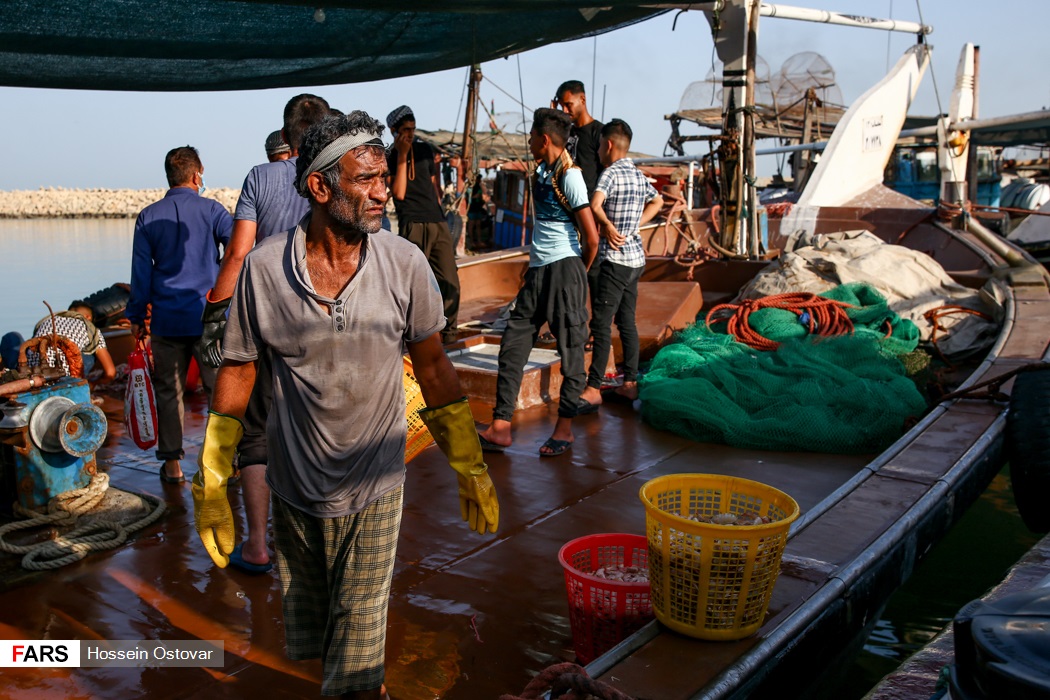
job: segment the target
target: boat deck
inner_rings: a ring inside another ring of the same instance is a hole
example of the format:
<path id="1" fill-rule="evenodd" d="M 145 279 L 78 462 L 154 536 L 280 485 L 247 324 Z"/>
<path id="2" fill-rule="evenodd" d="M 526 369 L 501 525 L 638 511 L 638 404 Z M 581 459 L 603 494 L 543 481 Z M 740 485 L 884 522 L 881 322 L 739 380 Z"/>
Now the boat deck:
<path id="1" fill-rule="evenodd" d="M 607 404 L 599 414 L 578 420 L 574 450 L 561 458 L 541 459 L 536 451 L 549 434 L 556 412 L 555 405 L 531 408 L 516 415 L 515 444 L 506 453 L 487 456 L 500 495 L 501 521 L 497 536 L 474 535 L 459 518 L 454 476 L 436 447 L 429 448 L 409 465 L 404 513 L 390 609 L 386 680 L 394 698 L 492 698 L 521 691 L 533 675 L 554 662 L 574 659 L 562 570 L 557 560 L 558 549 L 572 538 L 600 532 L 644 533 L 644 513 L 637 491 L 647 480 L 667 473 L 703 471 L 758 479 L 791 492 L 805 512 L 853 476 L 869 457 L 759 452 L 696 444 L 646 426 L 631 405 Z M 319 664 L 285 659 L 277 572 L 258 576 L 212 566 L 193 529 L 189 484 L 165 485 L 159 481 L 152 455 L 134 448 L 119 422 L 111 423 L 111 433 L 97 460 L 117 488 L 161 496 L 170 508 L 164 517 L 120 549 L 99 553 L 55 572 L 17 574 L 17 558 L 6 556 L 0 632 L 6 638 L 96 639 L 224 639 L 227 661 L 222 669 L 162 668 L 4 669 L 7 697 L 32 697 L 45 688 L 58 697 L 110 697 L 125 694 L 151 698 L 246 697 L 256 692 L 279 698 L 319 695 Z M 203 430 L 203 398 L 188 398 L 186 471 L 191 473 Z M 786 575 L 778 585 L 771 615 L 793 598 L 794 581 Z M 238 488 L 230 487 L 231 499 L 240 524 L 244 515 Z M 672 677 L 680 655 L 659 660 Z M 475 417 L 487 421 L 489 407 L 474 402 Z M 106 414 L 120 413 L 119 402 L 109 399 Z M 687 649 L 702 643 L 679 638 Z"/>
<path id="2" fill-rule="evenodd" d="M 675 634 L 653 623 L 586 667 L 588 672 L 634 697 L 668 699 L 764 697 L 807 685 L 841 656 L 930 547 L 981 492 L 1002 464 L 1005 405 L 981 401 L 959 401 L 938 405 L 893 446 L 879 455 L 836 455 L 745 450 L 692 442 L 645 425 L 633 405 L 609 404 L 576 422 L 576 444 L 565 456 L 543 460 L 537 453 L 555 421 L 556 404 L 536 405 L 516 413 L 513 448 L 487 457 L 501 502 L 500 530 L 496 536 L 478 537 L 460 519 L 454 475 L 435 446 L 409 464 L 404 514 L 390 606 L 386 683 L 397 700 L 473 700 L 520 692 L 535 674 L 555 663 L 574 660 L 563 574 L 556 555 L 563 544 L 583 535 L 613 532 L 644 533 L 644 511 L 637 492 L 650 479 L 670 473 L 701 472 L 735 475 L 764 482 L 791 494 L 801 506 L 765 622 L 755 637 L 735 642 L 703 642 Z M 7 639 L 226 640 L 223 668 L 5 669 L 3 696 L 109 697 L 124 694 L 150 698 L 206 697 L 298 697 L 319 695 L 320 664 L 286 660 L 277 573 L 255 576 L 213 566 L 193 530 L 190 486 L 161 484 L 152 455 L 137 449 L 123 433 L 121 401 L 110 398 L 105 405 L 111 432 L 97 459 L 117 488 L 162 496 L 171 508 L 161 521 L 132 537 L 130 543 L 51 573 L 20 573 L 17 557 L 0 556 L 0 636 Z M 994 349 L 958 374 L 971 385 L 1048 356 L 1050 296 L 1042 276 L 1028 270 L 1009 274 L 1006 322 Z M 697 267 L 704 303 L 752 275 L 759 264 Z M 197 394 L 188 399 L 185 470 L 192 473 L 203 430 L 204 400 Z M 504 298 L 516 291 L 519 268 L 510 260 L 478 275 L 505 284 Z M 489 421 L 491 406 L 472 399 L 475 419 Z M 237 518 L 244 519 L 237 487 L 229 490 Z M 940 247 L 949 254 L 965 247 L 957 238 Z M 920 240 L 928 232 L 918 229 L 908 239 Z M 953 272 L 973 269 L 966 259 Z"/>

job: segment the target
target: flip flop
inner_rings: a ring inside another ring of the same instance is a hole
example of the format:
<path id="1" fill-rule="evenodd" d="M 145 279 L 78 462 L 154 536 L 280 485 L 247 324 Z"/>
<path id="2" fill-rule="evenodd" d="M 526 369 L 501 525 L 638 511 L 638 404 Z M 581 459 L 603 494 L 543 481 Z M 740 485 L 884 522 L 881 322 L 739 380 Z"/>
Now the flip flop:
<path id="1" fill-rule="evenodd" d="M 577 412 L 577 416 L 594 414 L 599 412 L 601 405 L 589 402 L 581 399 L 578 404 Z"/>
<path id="2" fill-rule="evenodd" d="M 540 449 L 539 454 L 542 457 L 553 457 L 561 455 L 568 451 L 572 446 L 572 441 L 566 441 L 549 438 Z M 551 452 L 543 452 L 542 448 L 547 448 Z"/>
<path id="3" fill-rule="evenodd" d="M 479 434 L 478 436 L 481 447 L 484 452 L 503 453 L 507 448 L 507 446 L 495 443 L 490 441 L 481 435 Z"/>
<path id="4" fill-rule="evenodd" d="M 159 474 L 161 481 L 168 484 L 177 484 L 186 482 L 187 480 L 184 474 L 177 477 L 173 477 L 165 474 L 163 466 L 160 469 Z"/>
<path id="5" fill-rule="evenodd" d="M 243 543 L 236 545 L 229 557 L 229 565 L 240 570 L 250 574 L 263 574 L 272 570 L 273 566 L 272 561 L 262 564 L 251 563 L 244 560 L 242 553 Z"/>

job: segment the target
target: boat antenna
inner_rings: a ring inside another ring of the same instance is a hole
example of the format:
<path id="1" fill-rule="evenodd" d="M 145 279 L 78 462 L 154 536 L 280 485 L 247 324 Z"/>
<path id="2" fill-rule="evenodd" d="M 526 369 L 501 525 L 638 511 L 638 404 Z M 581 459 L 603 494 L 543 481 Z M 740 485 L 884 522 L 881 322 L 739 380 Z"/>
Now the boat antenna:
<path id="1" fill-rule="evenodd" d="M 595 35 L 593 39 L 592 56 L 592 77 L 591 84 L 592 90 L 596 90 L 596 69 L 597 47 L 597 35 Z"/>
<path id="2" fill-rule="evenodd" d="M 522 127 L 524 131 L 527 120 L 524 100 L 522 74 L 520 64 L 520 53 L 516 55 L 520 97 L 519 102 L 522 108 Z"/>

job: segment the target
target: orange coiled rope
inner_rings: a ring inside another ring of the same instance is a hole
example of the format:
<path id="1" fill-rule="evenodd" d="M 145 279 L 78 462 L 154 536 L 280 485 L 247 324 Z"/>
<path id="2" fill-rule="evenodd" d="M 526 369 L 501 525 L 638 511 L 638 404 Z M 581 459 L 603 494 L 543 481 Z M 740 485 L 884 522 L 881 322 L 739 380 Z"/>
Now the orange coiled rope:
<path id="1" fill-rule="evenodd" d="M 25 341 L 20 348 L 19 361 L 19 371 L 26 374 L 30 368 L 27 352 L 32 351 L 37 352 L 39 359 L 39 367 L 43 367 L 48 361 L 48 351 L 52 348 L 63 354 L 71 377 L 80 378 L 84 377 L 82 356 L 79 346 L 72 340 L 63 336 L 41 336 Z"/>
<path id="2" fill-rule="evenodd" d="M 827 336 L 853 334 L 853 323 L 844 310 L 852 305 L 809 293 L 786 293 L 753 300 L 746 300 L 739 304 L 723 304 L 715 306 L 708 313 L 704 321 L 709 329 L 713 321 L 727 321 L 727 332 L 741 342 L 757 350 L 776 350 L 780 344 L 757 333 L 749 323 L 750 314 L 761 309 L 773 308 L 791 311 L 806 325 L 811 335 Z"/>
<path id="3" fill-rule="evenodd" d="M 54 312 L 49 303 L 43 301 L 50 314 L 52 331 L 50 335 L 32 338 L 21 345 L 19 354 L 18 367 L 19 372 L 25 374 L 29 372 L 29 367 L 27 351 L 36 351 L 39 358 L 39 367 L 43 367 L 46 361 L 50 364 L 50 359 L 48 354 L 49 348 L 62 353 L 64 357 L 69 376 L 81 379 L 84 375 L 84 368 L 83 359 L 80 347 L 72 340 L 64 336 L 58 335 Z"/>
<path id="4" fill-rule="evenodd" d="M 567 662 L 549 666 L 531 680 L 521 695 L 502 694 L 499 700 L 536 700 L 545 696 L 546 691 L 550 691 L 549 697 L 564 700 L 635 700 L 629 696 L 608 684 L 588 677 L 586 670 L 576 664 Z"/>

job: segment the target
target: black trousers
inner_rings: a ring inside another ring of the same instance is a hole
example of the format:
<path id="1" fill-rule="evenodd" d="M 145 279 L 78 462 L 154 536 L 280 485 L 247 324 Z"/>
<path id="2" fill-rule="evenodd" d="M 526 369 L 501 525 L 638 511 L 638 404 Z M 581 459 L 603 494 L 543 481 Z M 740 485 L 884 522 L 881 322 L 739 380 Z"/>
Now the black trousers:
<path id="1" fill-rule="evenodd" d="M 633 268 L 604 260 L 600 265 L 596 293 L 592 298 L 592 316 L 590 326 L 592 341 L 592 359 L 586 385 L 600 389 L 611 349 L 611 324 L 614 320 L 621 338 L 624 361 L 624 382 L 636 381 L 639 361 L 639 339 L 636 322 L 636 312 L 638 293 L 638 282 L 645 267 Z"/>
<path id="2" fill-rule="evenodd" d="M 581 259 L 574 256 L 540 267 L 530 267 L 525 276 L 525 283 L 517 296 L 501 341 L 498 362 L 497 396 L 493 415 L 494 419 L 511 420 L 520 388 L 524 368 L 542 326 L 547 323 L 556 339 L 557 350 L 561 357 L 562 382 L 560 391 L 558 417 L 576 417 L 579 407 L 579 398 L 585 385 L 584 347 L 587 337 L 587 321 L 586 300 L 587 291 L 586 270 Z"/>
<path id="3" fill-rule="evenodd" d="M 443 341 L 447 343 L 455 340 L 460 296 L 460 284 L 455 257 L 453 241 L 447 222 L 430 223 L 399 222 L 399 235 L 415 244 L 425 254 L 437 281 L 443 301 L 443 308 L 447 323 L 443 332 Z"/>
<path id="4" fill-rule="evenodd" d="M 267 463 L 267 424 L 273 396 L 273 381 L 272 366 L 268 349 L 264 349 L 259 355 L 255 382 L 246 409 L 243 422 L 244 432 L 238 447 L 238 466 L 242 467 Z"/>

